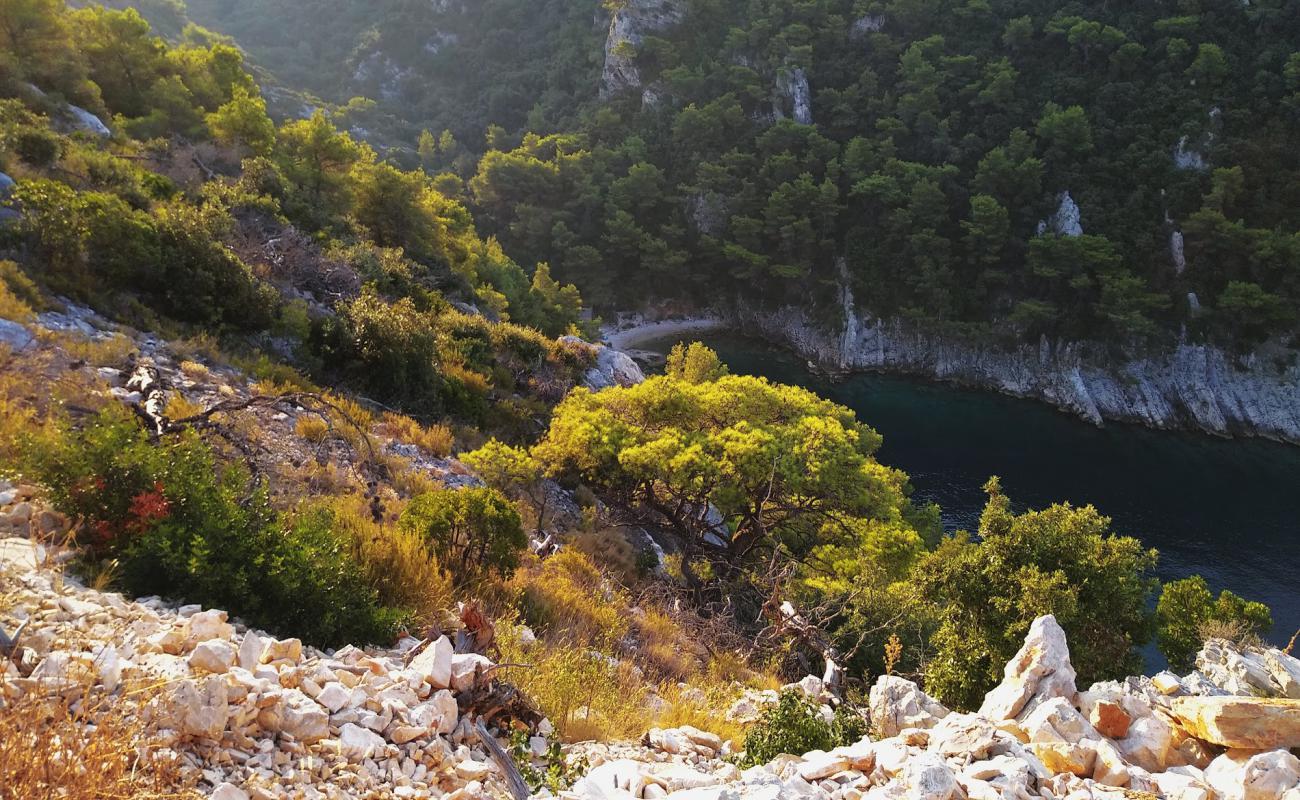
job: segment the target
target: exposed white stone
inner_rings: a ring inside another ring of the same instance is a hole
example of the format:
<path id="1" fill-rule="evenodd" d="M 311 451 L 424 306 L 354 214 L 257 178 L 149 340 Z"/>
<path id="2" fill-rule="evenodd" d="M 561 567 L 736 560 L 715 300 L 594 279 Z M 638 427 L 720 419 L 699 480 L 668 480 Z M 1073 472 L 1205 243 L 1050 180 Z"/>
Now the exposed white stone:
<path id="1" fill-rule="evenodd" d="M 1180 170 L 1203 172 L 1208 169 L 1208 164 L 1204 156 L 1193 148 L 1189 148 L 1189 137 L 1185 135 L 1180 138 L 1173 152 L 1173 161 L 1176 168 Z"/>
<path id="2" fill-rule="evenodd" d="M 782 343 L 810 362 L 846 370 L 902 372 L 1047 402 L 1096 425 L 1112 419 L 1164 429 L 1183 428 L 1230 436 L 1247 434 L 1300 443 L 1300 360 L 1281 358 L 1286 352 L 1268 343 L 1246 358 L 1207 345 L 1185 342 L 1121 361 L 1087 343 L 1041 340 L 1038 344 L 1003 348 L 983 346 L 937 334 L 899 320 L 881 320 L 859 310 L 852 338 L 839 325 L 832 330 L 800 307 L 757 308 L 737 302 L 694 322 L 700 326 L 723 327 Z"/>
<path id="3" fill-rule="evenodd" d="M 1186 268 L 1185 245 L 1183 232 L 1176 230 L 1171 232 L 1170 237 L 1170 255 L 1174 266 L 1175 274 L 1181 276 Z"/>
<path id="4" fill-rule="evenodd" d="M 1065 634 L 1051 614 L 1034 619 L 1025 642 L 1014 658 L 1005 666 L 1003 682 L 986 696 L 979 713 L 994 720 L 1023 719 L 1041 704 L 1055 698 L 1063 698 L 1072 702 L 1076 695 L 1075 672 L 1071 664 Z"/>
<path id="5" fill-rule="evenodd" d="M 221 639 L 213 639 L 201 642 L 194 648 L 189 658 L 189 664 L 193 670 L 215 673 L 225 673 L 236 661 L 236 650 L 229 642 Z"/>
<path id="6" fill-rule="evenodd" d="M 387 745 L 383 738 L 371 731 L 351 723 L 347 723 L 342 726 L 338 737 L 340 752 L 353 761 L 360 761 L 383 754 Z"/>
<path id="7" fill-rule="evenodd" d="M 214 788 L 210 796 L 210 800 L 249 800 L 249 794 L 240 788 L 229 782 L 222 782 Z"/>
<path id="8" fill-rule="evenodd" d="M 447 636 L 440 636 L 430 644 L 411 661 L 410 668 L 419 674 L 432 686 L 439 689 L 447 688 L 451 685 L 452 675 L 452 660 L 454 648 Z"/>
<path id="9" fill-rule="evenodd" d="M 869 706 L 872 726 L 881 737 L 891 737 L 908 728 L 933 728 L 938 722 L 949 714 L 949 710 L 922 691 L 915 683 L 897 676 L 881 675 L 872 687 L 869 697 Z"/>
<path id="10" fill-rule="evenodd" d="M 1081 236 L 1084 232 L 1081 223 L 1081 212 L 1068 190 L 1060 193 L 1057 198 L 1059 208 L 1046 220 L 1040 222 L 1037 228 L 1038 236 L 1050 233 L 1061 236 L 1074 237 Z"/>
<path id="11" fill-rule="evenodd" d="M 685 13 L 676 0 L 631 0 L 613 11 L 605 46 L 605 58 L 599 95 L 604 99 L 629 89 L 641 89 L 641 78 L 635 62 L 635 51 L 643 42 L 645 35 L 667 30 L 682 21 Z"/>
<path id="12" fill-rule="evenodd" d="M 811 91 L 805 71 L 800 67 L 782 69 L 777 75 L 775 112 L 780 116 L 787 114 L 796 122 L 803 125 L 813 125 L 813 118 L 811 104 Z"/>

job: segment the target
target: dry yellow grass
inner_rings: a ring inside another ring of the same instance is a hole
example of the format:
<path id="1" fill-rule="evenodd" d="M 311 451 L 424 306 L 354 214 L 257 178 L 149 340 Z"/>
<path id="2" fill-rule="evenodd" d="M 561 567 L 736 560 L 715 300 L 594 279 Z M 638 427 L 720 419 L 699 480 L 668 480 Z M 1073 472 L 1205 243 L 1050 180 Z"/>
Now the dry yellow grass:
<path id="1" fill-rule="evenodd" d="M 120 369 L 126 366 L 129 356 L 135 349 L 135 344 L 130 338 L 120 333 L 116 333 L 100 341 L 72 335 L 63 337 L 61 343 L 64 349 L 72 358 L 83 360 L 95 367 L 106 366 Z"/>
<path id="2" fill-rule="evenodd" d="M 0 279 L 0 318 L 24 323 L 33 319 L 35 315 L 32 307 L 18 297 L 14 293 L 4 281 Z"/>
<path id="3" fill-rule="evenodd" d="M 415 468 L 413 462 L 409 459 L 394 453 L 376 452 L 375 463 L 383 469 L 389 483 L 396 493 L 402 497 L 409 498 L 435 490 L 441 485 L 425 472 Z"/>
<path id="4" fill-rule="evenodd" d="M 314 444 L 321 444 L 330 436 L 330 423 L 325 419 L 313 413 L 301 413 L 295 421 L 295 431 L 297 435 Z"/>
<path id="5" fill-rule="evenodd" d="M 0 683 L 0 791 L 0 797 L 25 800 L 50 797 L 60 800 L 187 800 L 201 796 L 182 782 L 176 763 L 158 754 L 166 751 L 150 745 L 134 704 L 124 704 L 119 698 L 111 703 L 78 690 L 72 697 L 46 697 L 34 692 L 19 696 Z"/>
<path id="6" fill-rule="evenodd" d="M 440 424 L 423 426 L 417 421 L 407 416 L 386 411 L 382 417 L 381 424 L 383 432 L 394 439 L 415 445 L 433 456 L 444 458 L 450 455 L 454 444 L 454 434 L 449 426 Z"/>
<path id="7" fill-rule="evenodd" d="M 377 587 L 383 604 L 413 609 L 422 625 L 432 622 L 453 604 L 452 582 L 449 574 L 443 571 L 420 537 L 401 532 L 395 524 L 376 523 L 371 516 L 367 499 L 360 494 L 335 498 L 330 503 L 336 529 L 348 537 L 354 558 L 360 563 L 368 576 L 370 584 Z M 386 511 L 396 513 L 401 510 L 390 500 Z"/>
<path id="8" fill-rule="evenodd" d="M 199 381 L 206 380 L 211 374 L 210 370 L 205 364 L 195 361 L 189 360 L 185 360 L 180 363 L 179 368 L 184 375 L 192 380 Z"/>
<path id="9" fill-rule="evenodd" d="M 529 558 L 511 581 L 522 595 L 529 617 L 554 634 L 595 647 L 609 646 L 622 639 L 628 630 L 627 603 L 621 592 L 608 582 L 590 558 L 577 550 L 567 548 L 544 560 Z"/>
<path id="10" fill-rule="evenodd" d="M 178 420 L 185 419 L 203 412 L 205 408 L 202 404 L 191 401 L 186 398 L 179 392 L 175 392 L 169 397 L 164 414 L 171 420 Z"/>

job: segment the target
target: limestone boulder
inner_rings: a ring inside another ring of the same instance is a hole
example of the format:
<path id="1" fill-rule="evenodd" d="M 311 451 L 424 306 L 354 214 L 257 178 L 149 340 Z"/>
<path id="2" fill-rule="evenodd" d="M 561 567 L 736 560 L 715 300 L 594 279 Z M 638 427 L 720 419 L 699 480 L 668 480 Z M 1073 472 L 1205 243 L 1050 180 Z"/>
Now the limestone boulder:
<path id="1" fill-rule="evenodd" d="M 1191 735 L 1206 742 L 1224 747 L 1263 750 L 1300 747 L 1300 700 L 1228 696 L 1224 697 L 1183 697 L 1172 700 L 1172 712 L 1182 727 Z"/>
<path id="2" fill-rule="evenodd" d="M 1209 681 L 1232 694 L 1300 699 L 1300 661 L 1276 648 L 1257 650 L 1244 650 L 1225 640 L 1210 639 L 1196 656 L 1196 667 Z"/>
<path id="3" fill-rule="evenodd" d="M 1072 703 L 1076 697 L 1075 672 L 1070 661 L 1066 634 L 1051 614 L 1034 619 L 1023 646 L 1004 669 L 1004 678 L 1000 685 L 987 694 L 979 711 L 980 715 L 995 720 L 1022 719 L 1043 703 L 1054 698 L 1063 698 Z"/>
<path id="4" fill-rule="evenodd" d="M 431 643 L 410 662 L 410 669 L 422 676 L 424 680 L 437 689 L 444 689 L 451 686 L 452 676 L 453 645 L 446 636 L 441 636 Z"/>
<path id="5" fill-rule="evenodd" d="M 1020 726 L 1031 742 L 1064 742 L 1075 744 L 1085 739 L 1101 739 L 1101 735 L 1066 698 L 1056 697 L 1041 704 L 1031 712 L 1021 721 Z"/>
<path id="6" fill-rule="evenodd" d="M 1263 752 L 1240 749 L 1230 749 L 1213 761 L 1205 771 L 1205 780 L 1214 791 L 1220 800 L 1275 800 L 1300 786 L 1300 760 L 1286 750 L 1276 750 Z"/>
<path id="7" fill-rule="evenodd" d="M 961 795 L 961 790 L 954 773 L 944 760 L 931 753 L 923 753 L 907 761 L 903 768 L 901 778 L 908 791 L 906 796 L 915 800 L 950 800 Z"/>
<path id="8" fill-rule="evenodd" d="M 286 690 L 258 714 L 258 723 L 265 729 L 290 735 L 299 741 L 309 743 L 318 741 L 329 736 L 329 716 L 324 709 L 300 690 Z"/>
<path id="9" fill-rule="evenodd" d="M 212 739 L 220 739 L 229 719 L 228 690 L 225 680 L 216 674 L 200 680 L 185 680 L 178 682 L 172 691 L 168 705 L 166 717 L 169 725 L 179 731 L 182 735 Z"/>
<path id="10" fill-rule="evenodd" d="M 350 760 L 359 762 L 369 758 L 376 757 L 384 753 L 387 744 L 382 737 L 371 731 L 351 723 L 346 723 L 341 728 L 338 739 L 340 752 Z"/>
<path id="11" fill-rule="evenodd" d="M 183 629 L 186 649 L 192 648 L 200 643 L 215 639 L 228 640 L 234 635 L 234 629 L 227 621 L 228 617 L 226 611 L 216 610 L 194 612 L 185 622 Z"/>
<path id="12" fill-rule="evenodd" d="M 909 728 L 931 729 L 950 713 L 948 709 L 921 690 L 915 683 L 896 676 L 881 675 L 871 690 L 869 697 L 869 708 L 872 726 L 880 737 L 886 738 L 898 735 L 903 730 Z"/>
<path id="13" fill-rule="evenodd" d="M 237 651 L 231 643 L 222 639 L 214 639 L 200 642 L 191 653 L 188 660 L 191 669 L 200 672 L 225 673 L 234 665 L 237 657 Z"/>
<path id="14" fill-rule="evenodd" d="M 450 661 L 450 687 L 457 693 L 467 692 L 473 689 L 482 677 L 488 673 L 494 666 L 492 661 L 486 657 L 478 654 L 452 654 Z"/>
<path id="15" fill-rule="evenodd" d="M 963 757 L 978 761 L 1004 752 L 1011 740 L 1010 736 L 994 726 L 992 722 L 977 715 L 953 713 L 941 720 L 929 731 L 927 749 L 943 757 Z"/>

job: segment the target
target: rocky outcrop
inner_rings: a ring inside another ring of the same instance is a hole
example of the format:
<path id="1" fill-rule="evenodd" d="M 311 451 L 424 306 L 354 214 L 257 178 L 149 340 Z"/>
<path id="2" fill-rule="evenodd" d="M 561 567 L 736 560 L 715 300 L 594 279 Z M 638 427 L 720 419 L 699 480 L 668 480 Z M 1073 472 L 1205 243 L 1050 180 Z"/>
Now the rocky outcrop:
<path id="1" fill-rule="evenodd" d="M 273 799 L 296 797 L 455 797 L 464 800 L 508 797 L 504 775 L 461 707 L 493 680 L 494 666 L 481 655 L 455 653 L 444 636 L 411 655 L 422 643 L 407 637 L 393 649 L 346 647 L 330 652 L 317 651 L 294 639 L 279 639 L 229 620 L 225 612 L 170 604 L 154 597 L 136 601 L 86 588 L 49 565 L 58 559 L 27 538 L 0 539 L 0 593 L 7 599 L 0 611 L 0 630 L 23 629 L 12 658 L 0 661 L 0 704 L 35 693 L 88 692 L 109 702 L 128 704 L 147 725 L 141 751 L 175 753 L 180 773 L 212 797 Z"/>
<path id="2" fill-rule="evenodd" d="M 1063 191 L 1057 196 L 1058 208 L 1048 219 L 1038 222 L 1037 231 L 1039 236 L 1050 233 L 1060 236 L 1073 237 L 1081 236 L 1084 232 L 1081 223 L 1081 210 L 1068 191 Z"/>
<path id="3" fill-rule="evenodd" d="M 601 344 L 590 344 L 575 336 L 565 336 L 560 338 L 561 342 L 569 346 L 587 348 L 592 352 L 593 365 L 584 376 L 584 385 L 589 389 L 598 390 L 615 386 L 632 386 L 644 381 L 645 377 L 641 369 L 633 359 L 626 353 Z"/>
<path id="4" fill-rule="evenodd" d="M 805 71 L 799 67 L 782 69 L 777 75 L 774 104 L 774 110 L 779 118 L 787 115 L 796 122 L 803 125 L 813 125 L 813 117 L 811 105 L 811 91 Z"/>
<path id="5" fill-rule="evenodd" d="M 1177 698 L 1173 701 L 1172 712 L 1184 729 L 1198 739 L 1222 747 L 1261 750 L 1300 747 L 1300 700 L 1228 696 L 1224 697 L 1195 697 Z"/>
<path id="6" fill-rule="evenodd" d="M 871 691 L 872 725 L 879 737 L 824 751 L 785 755 L 741 772 L 718 758 L 717 740 L 691 728 L 651 731 L 640 751 L 598 745 L 581 750 L 595 765 L 589 775 L 561 797 L 589 800 L 666 797 L 675 800 L 859 800 L 1093 800 L 1155 798 L 1166 800 L 1300 800 L 1300 761 L 1285 750 L 1289 739 L 1264 740 L 1262 730 L 1293 730 L 1300 716 L 1260 711 L 1284 702 L 1241 697 L 1212 698 L 1191 694 L 1202 689 L 1203 677 L 1171 675 L 1103 682 L 1078 693 L 1065 635 L 1052 616 L 1035 619 L 1020 651 L 1006 666 L 1004 682 L 990 694 L 979 714 L 949 712 L 906 679 L 882 675 Z M 1229 742 L 1247 742 L 1253 749 L 1233 747 L 1221 753 L 1202 733 Z M 1196 721 L 1183 724 L 1179 708 L 1197 708 Z"/>
<path id="7" fill-rule="evenodd" d="M 1035 619 L 1021 649 L 1006 666 L 1002 683 L 987 695 L 980 709 L 980 714 L 994 720 L 1023 720 L 1046 702 L 1057 699 L 1073 701 L 1076 695 L 1075 680 L 1076 674 L 1071 665 L 1065 634 L 1053 616 L 1049 615 Z"/>
<path id="8" fill-rule="evenodd" d="M 1276 648 L 1265 648 L 1255 652 L 1243 652 L 1224 640 L 1212 639 L 1206 643 L 1196 657 L 1196 668 L 1211 682 L 1231 694 L 1300 699 L 1300 662 Z"/>
<path id="9" fill-rule="evenodd" d="M 905 373 L 1048 402 L 1097 426 L 1108 420 L 1130 422 L 1161 429 L 1192 429 L 1225 436 L 1256 436 L 1300 444 L 1300 360 L 1289 358 L 1287 351 L 1265 349 L 1241 358 L 1207 345 L 1183 343 L 1164 351 L 1117 362 L 1100 347 L 1086 343 L 1041 340 L 1038 345 L 1007 348 L 931 333 L 898 321 L 882 320 L 854 309 L 848 292 L 844 315 L 848 323 L 836 331 L 812 320 L 806 310 L 789 306 L 771 310 L 753 308 L 741 302 L 717 312 L 713 317 L 734 330 L 761 336 L 823 366 L 840 371 L 883 371 Z"/>
<path id="10" fill-rule="evenodd" d="M 600 87 L 600 98 L 605 99 L 628 90 L 641 89 L 642 85 L 640 74 L 635 62 L 636 49 L 641 45 L 645 35 L 664 31 L 681 22 L 685 13 L 676 0 L 630 0 L 625 4 L 613 11 L 605 46 L 605 58 Z"/>
<path id="11" fill-rule="evenodd" d="M 948 709 L 925 693 L 913 682 L 896 676 L 884 675 L 879 678 L 869 693 L 869 707 L 872 723 L 877 734 L 885 738 L 895 736 L 907 729 L 926 729 L 933 728 L 950 713 Z"/>

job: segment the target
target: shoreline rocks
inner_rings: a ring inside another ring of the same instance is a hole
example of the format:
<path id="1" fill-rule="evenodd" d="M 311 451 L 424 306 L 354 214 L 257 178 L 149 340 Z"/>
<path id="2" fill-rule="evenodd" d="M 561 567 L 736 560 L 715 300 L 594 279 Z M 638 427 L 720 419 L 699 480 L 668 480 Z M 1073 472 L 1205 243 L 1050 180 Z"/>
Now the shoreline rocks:
<path id="1" fill-rule="evenodd" d="M 847 331 L 836 334 L 811 319 L 802 308 L 789 307 L 768 311 L 739 304 L 711 315 L 738 332 L 753 335 L 789 349 L 820 366 L 844 372 L 889 372 L 909 375 L 1046 402 L 1097 426 L 1109 421 L 1139 424 L 1150 428 L 1194 430 L 1219 436 L 1252 436 L 1300 445 L 1300 364 L 1283 352 L 1261 351 L 1241 359 L 1207 345 L 1182 343 L 1170 350 L 1115 363 L 1087 343 L 1040 341 L 1037 347 L 1026 344 L 1008 349 L 987 347 L 914 329 L 898 321 L 881 320 L 850 309 Z"/>

